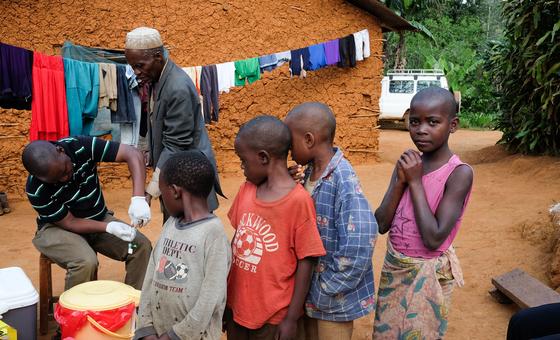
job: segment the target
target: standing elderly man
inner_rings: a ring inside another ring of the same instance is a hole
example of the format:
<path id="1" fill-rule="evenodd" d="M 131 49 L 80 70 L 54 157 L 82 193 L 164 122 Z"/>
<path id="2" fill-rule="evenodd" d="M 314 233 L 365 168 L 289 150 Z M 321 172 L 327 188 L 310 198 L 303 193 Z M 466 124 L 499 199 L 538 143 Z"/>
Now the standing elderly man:
<path id="1" fill-rule="evenodd" d="M 65 290 L 92 279 L 98 267 L 97 253 L 126 263 L 126 272 L 125 283 L 141 290 L 151 251 L 150 241 L 133 227 L 147 224 L 151 217 L 150 209 L 144 198 L 145 169 L 142 154 L 133 147 L 97 138 L 80 136 L 65 138 L 56 142 L 36 141 L 26 145 L 22 155 L 22 162 L 29 174 L 26 186 L 26 193 L 31 204 L 38 214 L 37 221 L 38 229 L 32 243 L 40 252 L 67 270 L 65 284 Z M 113 217 L 106 207 L 97 174 L 97 162 L 126 162 L 132 175 L 133 185 L 133 196 L 128 210 L 133 226 L 124 223 Z"/>
<path id="2" fill-rule="evenodd" d="M 153 28 L 141 27 L 135 29 L 127 34 L 125 48 L 125 55 L 128 63 L 133 69 L 137 78 L 141 82 L 152 82 L 152 91 L 150 105 L 149 129 L 150 143 L 149 161 L 154 169 L 152 178 L 146 189 L 146 197 L 148 201 L 160 196 L 158 184 L 160 170 L 165 162 L 173 153 L 188 150 L 199 150 L 209 159 L 213 166 L 216 174 L 214 187 L 208 198 L 210 212 L 218 208 L 217 193 L 223 196 L 220 187 L 214 155 L 201 112 L 201 107 L 197 91 L 191 79 L 172 61 L 168 57 L 163 45 L 159 32 Z M 162 203 L 165 221 L 168 215 Z"/>

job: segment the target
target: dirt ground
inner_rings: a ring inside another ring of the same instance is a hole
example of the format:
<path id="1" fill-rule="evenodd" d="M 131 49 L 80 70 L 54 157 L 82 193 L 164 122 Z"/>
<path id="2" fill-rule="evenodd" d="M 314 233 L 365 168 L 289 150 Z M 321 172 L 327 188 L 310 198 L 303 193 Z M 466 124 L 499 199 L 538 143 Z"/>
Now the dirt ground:
<path id="1" fill-rule="evenodd" d="M 506 154 L 499 146 L 494 145 L 500 136 L 500 132 L 460 130 L 452 136 L 450 143 L 452 149 L 473 166 L 475 173 L 474 191 L 460 231 L 456 240 L 455 245 L 465 276 L 465 287 L 454 292 L 447 339 L 497 339 L 504 338 L 509 318 L 517 309 L 513 306 L 498 305 L 487 293 L 491 286 L 490 278 L 517 267 L 548 283 L 547 274 L 551 258 L 550 247 L 544 236 L 533 228 L 546 218 L 546 208 L 560 197 L 560 159 L 548 157 L 532 157 Z M 0 217 L 1 238 L 0 267 L 21 266 L 38 289 L 38 253 L 30 243 L 35 230 L 34 213 L 26 201 L 12 203 L 13 212 Z M 394 163 L 402 151 L 413 146 L 406 131 L 382 131 L 380 142 L 380 163 L 358 166 L 356 169 L 371 205 L 374 209 L 378 206 L 386 189 Z M 233 233 L 227 222 L 226 213 L 243 178 L 239 175 L 235 176 L 222 177 L 224 192 L 231 199 L 222 201 L 217 213 L 225 222 L 229 237 Z M 109 207 L 116 211 L 116 217 L 125 218 L 130 196 L 130 188 L 117 190 L 106 190 L 105 195 Z M 99 279 L 123 280 L 123 265 L 105 258 L 100 258 Z M 354 339 L 371 339 L 373 315 L 359 320 L 355 324 Z M 380 236 L 377 243 L 373 259 L 377 282 L 386 248 L 386 236 Z M 154 213 L 154 218 L 150 225 L 142 230 L 153 242 L 157 239 L 161 223 L 161 213 Z M 54 293 L 59 294 L 63 287 L 64 270 L 53 267 Z M 56 326 L 51 321 L 51 330 Z"/>

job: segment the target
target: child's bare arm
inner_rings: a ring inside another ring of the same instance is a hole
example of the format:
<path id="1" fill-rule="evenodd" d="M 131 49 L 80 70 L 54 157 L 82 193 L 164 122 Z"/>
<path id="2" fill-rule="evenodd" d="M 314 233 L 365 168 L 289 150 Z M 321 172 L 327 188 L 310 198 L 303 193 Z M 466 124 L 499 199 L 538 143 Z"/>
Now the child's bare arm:
<path id="1" fill-rule="evenodd" d="M 402 162 L 411 194 L 416 222 L 420 231 L 424 245 L 429 249 L 435 250 L 446 240 L 459 218 L 466 198 L 471 188 L 473 179 L 473 174 L 471 168 L 467 166 L 459 166 L 452 172 L 447 181 L 445 190 L 435 215 L 432 212 L 428 204 L 422 182 L 422 162 L 419 154 L 415 153 L 409 155 L 406 160 Z"/>
<path id="2" fill-rule="evenodd" d="M 308 294 L 313 266 L 316 260 L 315 258 L 307 257 L 298 261 L 297 269 L 295 275 L 295 285 L 294 290 L 287 314 L 283 321 L 279 324 L 276 338 L 280 340 L 289 339 L 295 339 L 297 331 L 297 320 L 301 315 L 307 294 Z"/>
<path id="3" fill-rule="evenodd" d="M 379 229 L 379 233 L 384 234 L 389 231 L 398 205 L 406 187 L 406 183 L 402 169 L 398 163 L 397 163 L 393 172 L 388 189 L 379 207 L 376 209 L 375 214 Z"/>

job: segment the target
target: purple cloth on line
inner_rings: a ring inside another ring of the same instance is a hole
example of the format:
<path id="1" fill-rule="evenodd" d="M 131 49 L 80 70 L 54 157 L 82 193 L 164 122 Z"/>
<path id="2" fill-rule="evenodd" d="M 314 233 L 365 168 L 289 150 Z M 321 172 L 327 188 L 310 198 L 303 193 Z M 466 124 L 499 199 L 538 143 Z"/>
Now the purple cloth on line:
<path id="1" fill-rule="evenodd" d="M 21 98 L 30 98 L 32 94 L 32 71 L 33 55 L 31 51 L 18 47 L 2 43 L 0 43 L 0 95 Z"/>
<path id="2" fill-rule="evenodd" d="M 340 60 L 339 44 L 339 40 L 335 39 L 324 43 L 325 52 L 327 65 L 332 65 L 338 63 Z"/>

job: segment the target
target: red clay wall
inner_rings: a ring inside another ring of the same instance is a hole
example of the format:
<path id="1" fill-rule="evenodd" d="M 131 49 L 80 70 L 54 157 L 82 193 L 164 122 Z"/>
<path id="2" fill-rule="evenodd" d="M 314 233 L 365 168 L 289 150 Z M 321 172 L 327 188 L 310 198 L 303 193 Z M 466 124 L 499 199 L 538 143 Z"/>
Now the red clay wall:
<path id="1" fill-rule="evenodd" d="M 236 88 L 221 97 L 220 122 L 208 127 L 221 173 L 239 170 L 239 163 L 233 151 L 233 140 L 239 125 L 257 114 L 268 113 L 282 117 L 295 105 L 304 101 L 322 101 L 330 105 L 336 114 L 338 123 L 336 143 L 341 146 L 354 164 L 374 160 L 378 145 L 377 115 L 382 71 L 382 36 L 380 26 L 373 16 L 341 0 L 277 1 L 264 0 L 258 1 L 249 0 L 131 1 L 92 0 L 88 1 L 61 0 L 57 1 L 33 0 L 0 1 L 0 41 L 50 54 L 58 54 L 61 45 L 66 39 L 82 45 L 122 49 L 126 33 L 137 26 L 151 26 L 159 29 L 174 61 L 181 66 L 204 65 L 242 59 L 302 47 L 340 37 L 365 28 L 369 29 L 372 57 L 360 63 L 353 69 L 328 68 L 309 73 L 307 79 L 290 79 L 287 65 L 265 75 L 262 80 L 243 88 Z M 26 142 L 31 112 L 0 109 L 0 190 L 22 195 L 26 175 L 20 161 L 21 151 Z M 100 171 L 106 186 L 121 186 L 128 180 L 126 166 L 103 165 Z"/>

